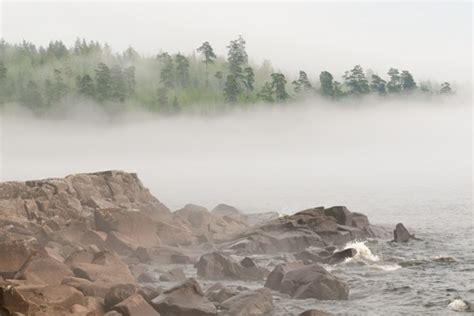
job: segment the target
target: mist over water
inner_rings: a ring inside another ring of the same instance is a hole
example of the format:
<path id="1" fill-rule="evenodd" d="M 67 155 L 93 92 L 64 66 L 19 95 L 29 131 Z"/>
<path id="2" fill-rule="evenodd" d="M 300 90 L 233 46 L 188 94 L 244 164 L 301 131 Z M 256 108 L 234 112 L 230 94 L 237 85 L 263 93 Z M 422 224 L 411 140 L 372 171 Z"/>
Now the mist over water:
<path id="1" fill-rule="evenodd" d="M 357 248 L 357 257 L 330 268 L 331 273 L 346 281 L 351 289 L 350 299 L 346 301 L 328 301 L 275 299 L 274 311 L 276 315 L 298 314 L 306 309 L 317 307 L 333 313 L 390 314 L 456 314 L 447 307 L 459 297 L 474 302 L 474 274 L 472 268 L 474 263 L 472 185 L 472 105 L 469 98 L 451 97 L 437 101 L 393 100 L 364 100 L 357 103 L 330 104 L 318 99 L 299 104 L 236 110 L 213 116 L 184 115 L 172 117 L 163 117 L 143 112 L 124 112 L 111 117 L 95 106 L 84 104 L 61 118 L 39 119 L 13 106 L 4 108 L 1 120 L 1 180 L 20 180 L 60 177 L 74 173 L 116 169 L 135 172 L 156 197 L 174 211 L 189 202 L 211 208 L 219 203 L 228 203 L 248 212 L 274 211 L 288 213 L 314 206 L 346 205 L 350 210 L 367 214 L 371 222 L 392 228 L 401 221 L 421 240 L 405 245 L 394 245 L 384 240 L 345 245 Z M 274 258 L 257 256 L 263 265 L 270 264 Z M 189 264 L 187 276 L 195 276 L 195 269 Z M 205 286 L 211 286 L 204 280 L 199 280 Z M 227 281 L 234 286 L 243 284 Z"/>
<path id="2" fill-rule="evenodd" d="M 96 107 L 84 105 L 74 110 L 70 117 L 58 119 L 39 119 L 25 113 L 19 114 L 15 107 L 7 107 L 2 114 L 2 180 L 22 180 L 50 177 L 60 177 L 73 173 L 117 169 L 138 173 L 143 182 L 161 200 L 173 210 L 187 203 L 195 203 L 210 207 L 221 202 L 233 204 L 247 211 L 271 211 L 288 212 L 317 205 L 345 204 L 357 209 L 372 203 L 380 204 L 380 194 L 386 199 L 412 198 L 423 199 L 424 191 L 437 198 L 459 194 L 469 194 L 472 186 L 471 115 L 472 109 L 468 99 L 453 97 L 434 102 L 407 100 L 367 100 L 357 103 L 328 104 L 318 99 L 301 104 L 238 110 L 212 117 L 192 116 L 160 117 L 154 114 L 139 112 L 118 115 L 111 119 Z"/>

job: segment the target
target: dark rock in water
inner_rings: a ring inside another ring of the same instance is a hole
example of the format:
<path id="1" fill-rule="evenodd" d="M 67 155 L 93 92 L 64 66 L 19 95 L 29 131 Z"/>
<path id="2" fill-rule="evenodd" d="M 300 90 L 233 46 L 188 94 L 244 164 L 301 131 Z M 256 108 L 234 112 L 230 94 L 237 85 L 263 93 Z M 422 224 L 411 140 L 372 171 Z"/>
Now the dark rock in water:
<path id="1" fill-rule="evenodd" d="M 311 265 L 302 267 L 297 269 L 291 270 L 285 273 L 278 288 L 279 291 L 285 294 L 289 294 L 292 298 L 297 299 L 315 298 L 321 300 L 348 300 L 349 289 L 346 283 L 343 282 L 325 270 L 324 268 L 317 264 L 313 264 Z"/>
<path id="2" fill-rule="evenodd" d="M 330 216 L 336 219 L 337 224 L 342 225 L 351 226 L 352 224 L 352 213 L 344 206 L 336 206 L 325 209 L 324 208 L 324 213 L 326 216 Z"/>
<path id="3" fill-rule="evenodd" d="M 245 257 L 240 263 L 243 267 L 248 268 L 257 267 L 256 263 L 250 258 L 249 257 Z"/>
<path id="4" fill-rule="evenodd" d="M 332 315 L 328 313 L 320 310 L 312 309 L 310 310 L 308 310 L 298 315 L 299 316 L 329 316 Z"/>
<path id="5" fill-rule="evenodd" d="M 209 300 L 215 303 L 221 303 L 226 300 L 240 293 L 239 292 L 239 291 L 235 289 L 231 289 L 224 286 L 222 283 L 218 282 L 213 285 L 206 290 L 205 295 Z"/>
<path id="6" fill-rule="evenodd" d="M 197 269 L 197 274 L 202 277 L 210 279 L 227 279 L 225 278 L 244 280 L 263 280 L 268 273 L 268 271 L 264 268 L 257 266 L 250 258 L 244 259 L 245 266 L 229 257 L 225 257 L 222 253 L 214 252 L 203 255 L 195 265 Z"/>
<path id="7" fill-rule="evenodd" d="M 210 316 L 217 315 L 217 309 L 205 296 L 196 280 L 191 278 L 187 280 L 182 284 L 164 292 L 164 293 L 153 299 L 153 306 L 161 315 L 178 316 Z"/>
<path id="8" fill-rule="evenodd" d="M 160 281 L 171 282 L 181 282 L 185 280 L 187 278 L 186 277 L 182 269 L 180 268 L 175 268 L 171 270 L 161 275 L 160 275 L 159 279 Z"/>
<path id="9" fill-rule="evenodd" d="M 273 300 L 272 295 L 270 290 L 266 288 L 263 288 L 252 291 L 249 291 L 238 294 L 224 301 L 220 306 L 223 311 L 222 315 L 234 316 L 255 315 L 268 315 L 272 311 L 273 307 Z"/>
<path id="10" fill-rule="evenodd" d="M 138 290 L 136 286 L 132 284 L 120 284 L 111 287 L 109 292 L 107 294 L 104 299 L 104 305 L 107 310 L 110 310 L 112 307 L 128 298 L 129 297 L 137 293 Z"/>
<path id="11" fill-rule="evenodd" d="M 160 280 L 158 278 L 154 276 L 155 275 L 149 272 L 143 272 L 137 277 L 137 281 L 143 283 L 156 283 Z"/>
<path id="12" fill-rule="evenodd" d="M 124 316 L 161 316 L 153 307 L 149 305 L 143 297 L 139 294 L 135 294 L 130 296 L 118 304 L 113 307 L 113 310 L 118 312 Z"/>
<path id="13" fill-rule="evenodd" d="M 349 248 L 333 253 L 331 256 L 327 261 L 327 262 L 331 264 L 335 264 L 343 261 L 347 258 L 351 258 L 355 256 L 357 254 L 357 250 L 353 248 Z"/>
<path id="14" fill-rule="evenodd" d="M 303 262 L 301 261 L 294 261 L 296 262 L 292 262 L 278 265 L 271 271 L 266 280 L 265 287 L 277 291 L 279 291 L 281 287 L 281 282 L 285 274 L 292 270 L 298 269 L 303 267 L 305 266 Z"/>
<path id="15" fill-rule="evenodd" d="M 394 241 L 398 243 L 404 243 L 409 241 L 411 237 L 410 233 L 408 231 L 405 226 L 401 223 L 398 223 L 394 231 Z"/>

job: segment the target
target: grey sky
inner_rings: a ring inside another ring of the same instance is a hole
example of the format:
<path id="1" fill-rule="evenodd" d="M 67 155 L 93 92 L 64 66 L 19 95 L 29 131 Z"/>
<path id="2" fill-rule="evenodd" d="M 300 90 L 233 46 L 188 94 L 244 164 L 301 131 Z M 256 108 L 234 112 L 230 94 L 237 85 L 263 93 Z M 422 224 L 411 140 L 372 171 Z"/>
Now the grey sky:
<path id="1" fill-rule="evenodd" d="M 269 59 L 276 68 L 288 72 L 295 72 L 301 68 L 314 76 L 322 70 L 329 70 L 338 77 L 347 69 L 358 63 L 384 75 L 389 67 L 412 70 L 417 79 L 432 78 L 436 80 L 467 81 L 471 79 L 472 65 L 472 2 L 454 3 L 427 2 L 419 3 L 372 3 L 270 2 L 261 3 L 173 2 L 150 3 L 136 2 L 88 2 L 78 3 L 50 2 L 46 3 L 4 2 L 2 13 L 2 35 L 8 41 L 19 41 L 23 39 L 45 45 L 51 40 L 60 39 L 71 45 L 77 37 L 108 42 L 114 50 L 121 50 L 132 44 L 140 53 L 153 54 L 160 50 L 190 52 L 207 39 L 219 54 L 224 54 L 227 42 L 241 33 L 247 41 L 248 52 L 252 61 L 259 64 L 264 59 Z"/>

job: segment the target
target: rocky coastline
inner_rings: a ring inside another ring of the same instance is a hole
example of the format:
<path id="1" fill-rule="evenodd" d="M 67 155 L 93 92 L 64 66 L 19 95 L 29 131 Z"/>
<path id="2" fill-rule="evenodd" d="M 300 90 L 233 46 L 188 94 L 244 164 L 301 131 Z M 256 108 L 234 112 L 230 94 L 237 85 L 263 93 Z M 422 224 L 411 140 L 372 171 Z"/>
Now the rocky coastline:
<path id="1" fill-rule="evenodd" d="M 385 228 L 371 224 L 366 215 L 353 212 L 343 206 L 310 208 L 280 218 L 277 213 L 247 214 L 229 205 L 221 204 L 210 211 L 203 207 L 191 204 L 173 212 L 150 193 L 136 174 L 119 171 L 107 171 L 94 173 L 70 175 L 64 178 L 0 183 L 0 315 L 129 315 L 133 316 L 144 315 L 273 315 L 274 294 L 283 295 L 293 300 L 312 298 L 319 300 L 348 300 L 351 286 L 324 268 L 357 255 L 357 249 L 341 247 L 351 241 L 370 238 L 406 242 L 413 237 L 400 223 L 393 234 Z M 316 307 L 306 311 L 300 315 L 329 315 Z M 228 286 L 228 280 L 251 282 L 254 286 Z M 258 256 L 265 256 L 272 259 L 262 264 Z M 192 267 L 192 276 L 182 267 Z"/>

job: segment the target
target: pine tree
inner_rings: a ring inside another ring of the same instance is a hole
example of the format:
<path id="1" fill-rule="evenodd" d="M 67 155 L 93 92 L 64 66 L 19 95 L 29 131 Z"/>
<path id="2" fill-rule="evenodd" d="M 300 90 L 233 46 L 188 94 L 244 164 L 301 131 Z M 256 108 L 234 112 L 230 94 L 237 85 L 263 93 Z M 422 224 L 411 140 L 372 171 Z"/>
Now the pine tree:
<path id="1" fill-rule="evenodd" d="M 312 86 L 310 82 L 306 73 L 307 72 L 301 71 L 300 70 L 298 80 L 294 80 L 292 83 L 294 86 L 294 91 L 297 93 L 307 93 L 312 90 Z"/>
<path id="2" fill-rule="evenodd" d="M 248 94 L 254 90 L 255 76 L 253 69 L 251 67 L 247 67 L 244 69 L 243 80 L 244 85 L 246 88 Z"/>
<path id="3" fill-rule="evenodd" d="M 369 85 L 365 75 L 363 69 L 360 65 L 356 65 L 352 70 L 346 72 L 343 77 L 345 80 L 345 84 L 349 89 L 349 93 L 356 95 L 363 95 L 369 93 Z"/>
<path id="4" fill-rule="evenodd" d="M 86 97 L 93 98 L 95 95 L 95 90 L 94 83 L 90 75 L 86 74 L 80 78 L 79 83 L 78 90 L 79 94 L 80 94 Z"/>
<path id="5" fill-rule="evenodd" d="M 275 101 L 273 95 L 273 90 L 272 85 L 270 82 L 266 82 L 259 93 L 257 95 L 259 99 L 265 102 L 272 103 Z"/>
<path id="6" fill-rule="evenodd" d="M 228 102 L 233 103 L 237 102 L 240 91 L 239 85 L 234 75 L 230 74 L 229 73 L 226 80 L 224 89 L 224 93 L 225 97 Z"/>
<path id="7" fill-rule="evenodd" d="M 183 55 L 179 53 L 175 55 L 176 72 L 176 76 L 177 84 L 181 87 L 185 87 L 188 85 L 189 71 L 189 60 Z"/>
<path id="8" fill-rule="evenodd" d="M 206 41 L 196 50 L 200 53 L 201 53 L 204 58 L 202 61 L 205 65 L 206 71 L 206 86 L 207 88 L 209 84 L 208 73 L 208 65 L 214 63 L 214 61 L 217 57 L 214 52 L 212 46 Z"/>
<path id="9" fill-rule="evenodd" d="M 107 101 L 110 97 L 111 93 L 110 89 L 111 87 L 111 75 L 109 67 L 105 64 L 103 63 L 99 63 L 97 69 L 95 70 L 96 76 L 96 95 L 97 99 L 101 102 Z"/>
<path id="10" fill-rule="evenodd" d="M 272 82 L 272 88 L 274 92 L 275 96 L 275 100 L 278 102 L 286 101 L 289 97 L 289 95 L 286 91 L 286 84 L 287 82 L 285 76 L 281 73 L 273 73 L 271 74 Z"/>
<path id="11" fill-rule="evenodd" d="M 415 82 L 413 77 L 409 71 L 403 70 L 400 77 L 401 81 L 401 84 L 403 92 L 408 93 L 412 92 L 413 91 L 417 88 L 416 82 Z"/>
<path id="12" fill-rule="evenodd" d="M 393 68 L 389 68 L 388 74 L 390 77 L 390 79 L 386 86 L 388 93 L 399 93 L 402 91 L 401 78 L 398 69 Z"/>
<path id="13" fill-rule="evenodd" d="M 371 77 L 370 86 L 370 90 L 374 93 L 376 93 L 382 96 L 386 94 L 386 81 L 384 80 L 379 76 L 375 74 L 372 74 Z"/>
<path id="14" fill-rule="evenodd" d="M 330 97 L 334 96 L 333 78 L 332 74 L 327 71 L 322 71 L 319 77 L 321 88 L 321 95 L 326 96 Z"/>

